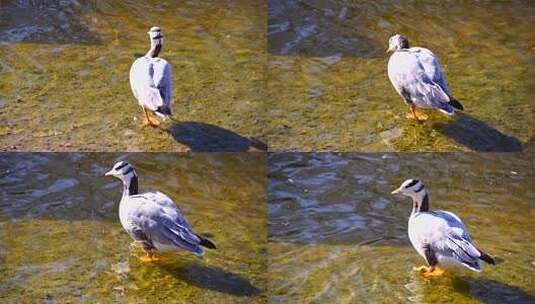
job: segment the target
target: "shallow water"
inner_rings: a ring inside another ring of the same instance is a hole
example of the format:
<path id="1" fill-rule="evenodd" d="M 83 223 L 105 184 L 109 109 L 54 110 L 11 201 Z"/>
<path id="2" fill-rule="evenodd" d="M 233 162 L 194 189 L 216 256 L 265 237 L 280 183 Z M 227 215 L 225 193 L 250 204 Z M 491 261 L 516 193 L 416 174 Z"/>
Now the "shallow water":
<path id="1" fill-rule="evenodd" d="M 0 155 L 0 303 L 36 302 L 65 302 L 190 303 L 194 302 L 225 303 L 263 303 L 267 301 L 266 288 L 266 191 L 265 156 L 257 154 L 194 154 L 123 154 L 91 153 L 13 154 Z M 218 250 L 206 250 L 203 260 L 185 252 L 164 255 L 154 264 L 140 262 L 136 256 L 143 253 L 131 246 L 131 240 L 119 223 L 117 210 L 122 188 L 119 180 L 101 176 L 119 159 L 126 159 L 136 167 L 140 181 L 140 190 L 159 190 L 171 196 L 195 231 L 213 240 Z"/>
<path id="2" fill-rule="evenodd" d="M 270 303 L 302 302 L 325 303 L 435 303 L 533 303 L 535 299 L 535 237 L 532 232 L 535 228 L 535 194 L 533 187 L 535 162 L 532 154 L 478 154 L 468 153 L 426 154 L 310 154 L 285 153 L 271 155 L 268 160 L 268 230 L 269 254 L 268 258 Z M 426 184 L 430 197 L 430 208 L 453 211 L 463 220 L 476 245 L 500 261 L 497 266 L 485 265 L 480 274 L 465 270 L 447 273 L 443 277 L 427 281 L 411 269 L 426 262 L 412 249 L 407 234 L 407 222 L 411 209 L 411 200 L 392 197 L 390 193 L 406 179 L 419 178 Z"/>
<path id="3" fill-rule="evenodd" d="M 533 100 L 535 89 L 535 73 L 532 67 L 535 61 L 533 22 L 535 18 L 535 6 L 533 1 L 482 2 L 466 1 L 374 1 L 288 1 L 270 0 L 269 5 L 268 38 L 268 70 L 269 118 L 267 136 L 271 151 L 361 151 L 372 152 L 397 151 L 534 151 L 535 106 Z M 394 32 L 406 35 L 413 46 L 421 46 L 431 49 L 439 58 L 452 94 L 465 106 L 464 114 L 451 118 L 437 112 L 426 111 L 430 118 L 423 125 L 404 118 L 408 109 L 392 87 L 387 77 L 386 67 L 389 56 L 385 52 L 389 38 Z"/>
<path id="4" fill-rule="evenodd" d="M 267 7 L 262 1 L 158 1 L 61 1 L 48 0 L 44 1 L 2 1 L 0 5 L 0 134 L 0 150 L 45 151 L 233 151 L 265 150 L 263 135 L 265 86 L 266 47 L 265 38 Z M 163 123 L 159 129 L 141 128 L 142 114 L 131 92 L 128 77 L 130 66 L 136 58 L 145 54 L 149 49 L 148 29 L 154 25 L 160 26 L 166 39 L 160 56 L 172 64 L 173 78 L 173 113 L 176 120 Z"/>

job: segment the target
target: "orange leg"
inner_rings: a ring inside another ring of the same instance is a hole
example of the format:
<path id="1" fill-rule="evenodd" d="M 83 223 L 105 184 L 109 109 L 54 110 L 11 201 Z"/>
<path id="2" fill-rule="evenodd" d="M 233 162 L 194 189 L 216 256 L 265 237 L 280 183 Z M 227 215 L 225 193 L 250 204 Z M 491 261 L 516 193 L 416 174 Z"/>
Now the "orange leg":
<path id="1" fill-rule="evenodd" d="M 142 126 L 151 125 L 149 126 L 155 127 L 159 125 L 159 122 L 156 120 L 152 120 L 146 108 L 143 107 L 144 116 L 144 120 Z"/>
<path id="2" fill-rule="evenodd" d="M 410 112 L 405 116 L 409 119 L 412 119 L 418 121 L 423 121 L 427 120 L 427 116 L 425 114 L 421 114 L 420 117 L 417 115 L 416 110 L 416 106 L 412 105 L 410 105 Z"/>

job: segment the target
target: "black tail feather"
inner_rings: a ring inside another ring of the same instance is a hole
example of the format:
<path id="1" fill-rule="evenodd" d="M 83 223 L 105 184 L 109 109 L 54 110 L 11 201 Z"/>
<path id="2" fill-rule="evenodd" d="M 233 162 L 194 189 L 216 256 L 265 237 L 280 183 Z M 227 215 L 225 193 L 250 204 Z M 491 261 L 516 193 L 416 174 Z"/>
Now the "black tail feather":
<path id="1" fill-rule="evenodd" d="M 480 254 L 481 254 L 479 258 L 480 259 L 484 261 L 489 264 L 495 265 L 496 263 L 494 259 L 485 253 L 481 251 L 480 250 Z"/>
<path id="2" fill-rule="evenodd" d="M 160 106 L 156 109 L 156 112 L 158 112 L 164 115 L 172 116 L 170 115 L 172 115 L 171 110 L 168 106 L 164 105 Z"/>
<path id="3" fill-rule="evenodd" d="M 453 98 L 450 98 L 449 104 L 455 108 L 459 110 L 464 110 L 464 108 L 460 102 Z"/>
<path id="4" fill-rule="evenodd" d="M 199 237 L 200 241 L 200 245 L 207 248 L 212 249 L 217 249 L 214 243 L 207 239 L 199 235 L 196 236 Z"/>

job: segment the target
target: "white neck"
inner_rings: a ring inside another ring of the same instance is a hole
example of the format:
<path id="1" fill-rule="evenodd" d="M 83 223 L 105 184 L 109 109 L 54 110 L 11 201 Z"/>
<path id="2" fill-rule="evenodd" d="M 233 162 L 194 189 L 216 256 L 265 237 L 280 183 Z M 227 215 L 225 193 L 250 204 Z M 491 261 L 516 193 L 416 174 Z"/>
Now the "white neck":
<path id="1" fill-rule="evenodd" d="M 123 190 L 122 194 L 121 201 L 125 199 L 124 198 L 128 197 L 129 193 L 129 187 L 125 181 L 123 179 Z"/>

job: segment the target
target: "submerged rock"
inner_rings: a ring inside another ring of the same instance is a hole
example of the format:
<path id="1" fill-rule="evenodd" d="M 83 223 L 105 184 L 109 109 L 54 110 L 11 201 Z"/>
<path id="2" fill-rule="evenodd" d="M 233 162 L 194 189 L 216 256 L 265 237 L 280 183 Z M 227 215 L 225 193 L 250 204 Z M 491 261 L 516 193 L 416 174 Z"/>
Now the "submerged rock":
<path id="1" fill-rule="evenodd" d="M 398 127 L 396 127 L 396 128 L 384 131 L 379 134 L 385 144 L 390 146 L 393 145 L 393 141 L 398 138 L 402 135 L 402 129 Z"/>
<path id="2" fill-rule="evenodd" d="M 341 60 L 342 60 L 342 53 L 338 53 L 336 54 L 331 56 L 323 57 L 319 58 L 319 62 L 320 61 L 328 66 L 331 66 L 337 63 Z"/>
<path id="3" fill-rule="evenodd" d="M 118 277 L 119 278 L 123 278 L 127 276 L 127 275 L 130 271 L 129 263 L 126 261 L 124 262 L 120 262 L 111 266 L 111 267 L 114 272 Z"/>

